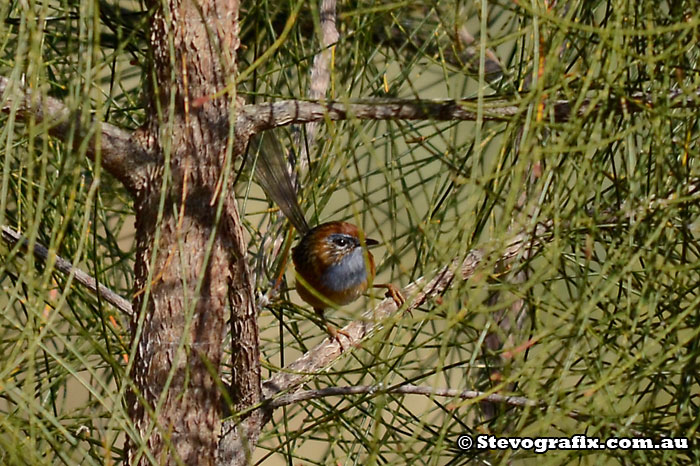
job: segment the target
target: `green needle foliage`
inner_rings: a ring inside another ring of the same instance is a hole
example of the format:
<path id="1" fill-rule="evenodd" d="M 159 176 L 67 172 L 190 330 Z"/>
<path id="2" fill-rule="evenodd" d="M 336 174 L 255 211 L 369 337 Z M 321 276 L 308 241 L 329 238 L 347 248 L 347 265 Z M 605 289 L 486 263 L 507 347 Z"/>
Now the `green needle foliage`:
<path id="1" fill-rule="evenodd" d="M 383 245 L 373 251 L 379 265 L 376 282 L 407 286 L 477 251 L 485 257 L 465 280 L 458 275 L 446 291 L 409 313 L 393 315 L 328 369 L 309 377 L 306 389 L 368 385 L 377 389 L 361 394 L 317 398 L 277 409 L 263 432 L 252 460 L 261 464 L 508 464 L 693 463 L 698 459 L 700 325 L 699 198 L 700 18 L 696 1 L 481 1 L 473 2 L 340 2 L 327 98 L 342 103 L 388 99 L 453 99 L 476 116 L 470 121 L 348 119 L 321 122 L 313 139 L 298 125 L 275 131 L 297 159 L 300 201 L 312 225 L 331 220 L 350 220 Z M 130 385 L 125 369 L 130 347 L 129 319 L 55 269 L 55 253 L 66 258 L 129 300 L 134 276 L 133 214 L 128 194 L 70 133 L 57 138 L 50 125 L 23 114 L 3 99 L 0 120 L 0 223 L 20 231 L 29 242 L 45 244 L 53 254 L 43 262 L 18 245 L 0 243 L 0 461 L 9 464 L 119 464 L 132 427 L 123 398 Z M 27 0 L 0 4 L 0 72 L 13 86 L 60 99 L 91 132 L 99 133 L 102 121 L 133 131 L 143 122 L 149 12 L 138 2 Z M 296 295 L 287 245 L 294 244 L 288 225 L 255 184 L 248 165 L 238 162 L 235 186 L 249 239 L 250 262 L 259 292 L 274 297 L 259 313 L 263 378 L 268 378 L 327 337 L 313 313 Z M 250 103 L 306 98 L 321 31 L 318 2 L 307 2 L 278 50 L 238 82 L 238 94 Z M 462 434 L 508 437 L 610 437 L 687 438 L 689 449 L 645 450 L 563 450 L 537 454 L 531 449 L 459 450 L 456 439 Z M 276 42 L 296 4 L 292 2 L 244 2 L 241 12 L 239 71 L 243 72 Z M 533 403 L 525 407 L 476 399 L 393 393 L 386 389 L 406 384 L 525 397 Z M 326 315 L 340 327 L 383 299 L 377 291 L 367 299 Z M 539 233 L 509 260 L 502 260 L 518 235 Z"/>

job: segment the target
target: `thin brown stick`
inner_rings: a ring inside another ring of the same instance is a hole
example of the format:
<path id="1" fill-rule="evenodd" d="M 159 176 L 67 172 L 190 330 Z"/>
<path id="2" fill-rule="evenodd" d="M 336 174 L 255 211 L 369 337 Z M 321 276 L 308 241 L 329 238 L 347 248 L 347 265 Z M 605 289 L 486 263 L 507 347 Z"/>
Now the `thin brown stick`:
<path id="1" fill-rule="evenodd" d="M 76 281 L 87 288 L 90 292 L 103 298 L 127 316 L 131 317 L 133 312 L 131 303 L 107 287 L 97 282 L 95 278 L 78 268 L 73 266 L 71 262 L 56 254 L 55 259 L 55 269 L 68 276 L 73 275 Z M 2 226 L 1 233 L 2 239 L 11 246 L 21 243 L 23 247 L 28 248 L 29 244 L 28 240 L 23 238 L 21 234 L 11 228 L 6 226 Z M 50 252 L 45 246 L 35 241 L 32 251 L 35 257 L 43 263 L 47 263 L 49 258 Z"/>
<path id="2" fill-rule="evenodd" d="M 321 389 L 301 391 L 276 397 L 270 401 L 268 407 L 277 408 L 304 401 L 332 396 L 341 396 L 359 394 L 413 394 L 429 396 L 468 399 L 476 399 L 520 407 L 532 407 L 545 406 L 542 402 L 529 399 L 525 397 L 500 395 L 471 390 L 462 390 L 427 387 L 408 384 L 389 387 L 385 387 L 374 385 L 331 387 Z"/>
<path id="3" fill-rule="evenodd" d="M 301 402 L 333 396 L 344 396 L 362 394 L 378 395 L 383 394 L 398 394 L 405 395 L 412 394 L 433 397 L 443 397 L 476 400 L 480 402 L 486 402 L 523 408 L 530 407 L 543 410 L 548 408 L 548 403 L 520 396 L 501 395 L 495 393 L 489 394 L 485 392 L 472 390 L 462 390 L 421 386 L 410 384 L 404 384 L 386 387 L 379 385 L 369 385 L 334 387 L 328 387 L 321 389 L 309 390 L 277 396 L 269 401 L 267 406 L 273 409 Z M 623 427 L 614 423 L 604 423 L 609 428 L 616 431 L 624 430 L 630 432 L 639 437 L 646 436 L 643 432 L 627 426 Z M 575 411 L 565 412 L 566 417 L 579 421 L 584 421 L 592 418 L 593 416 Z"/>
<path id="4" fill-rule="evenodd" d="M 245 133 L 252 134 L 286 125 L 312 122 L 327 119 L 337 121 L 351 118 L 373 120 L 400 120 L 473 121 L 478 118 L 476 101 L 466 99 L 460 100 L 366 99 L 345 103 L 333 101 L 323 102 L 287 100 L 243 106 L 238 116 L 236 128 Z M 643 93 L 636 93 L 629 96 L 620 96 L 605 100 L 583 99 L 577 106 L 568 100 L 551 100 L 544 103 L 545 107 L 551 114 L 551 120 L 555 122 L 566 122 L 572 115 L 583 116 L 596 109 L 607 108 L 613 111 L 630 113 L 644 111 L 654 105 L 651 95 Z M 524 113 L 531 102 L 524 101 L 520 104 L 514 104 L 512 100 L 488 100 L 482 118 L 487 121 L 508 121 L 514 117 Z M 692 94 L 679 89 L 667 96 L 672 108 L 697 108 L 700 89 L 696 89 Z"/>
<path id="5" fill-rule="evenodd" d="M 365 101 L 346 104 L 338 102 L 317 102 L 290 100 L 244 106 L 238 116 L 240 126 L 250 125 L 250 130 L 254 133 L 286 125 L 319 121 L 325 118 L 332 120 L 343 120 L 351 118 L 379 120 L 407 120 L 430 119 L 443 121 L 464 120 L 476 120 L 476 110 L 471 110 L 472 105 L 466 101 L 462 102 L 453 100 L 427 101 L 392 99 L 376 99 L 369 101 Z M 486 115 L 484 119 L 506 119 L 519 112 L 519 107 L 510 105 L 494 109 Z"/>

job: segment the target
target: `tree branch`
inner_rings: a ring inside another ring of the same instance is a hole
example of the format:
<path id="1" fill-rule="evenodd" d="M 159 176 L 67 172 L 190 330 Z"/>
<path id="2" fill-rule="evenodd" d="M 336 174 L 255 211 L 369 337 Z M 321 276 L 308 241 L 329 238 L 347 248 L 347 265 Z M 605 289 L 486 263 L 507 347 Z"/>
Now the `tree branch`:
<path id="1" fill-rule="evenodd" d="M 495 393 L 491 394 L 482 391 L 427 387 L 409 384 L 386 387 L 379 385 L 370 385 L 335 387 L 329 387 L 321 389 L 309 390 L 279 396 L 270 400 L 267 404 L 268 408 L 274 409 L 300 402 L 332 396 L 341 396 L 361 394 L 413 394 L 434 397 L 444 397 L 466 399 L 475 399 L 481 402 L 486 402 L 498 404 L 503 404 L 515 407 L 529 407 L 545 409 L 549 406 L 546 402 L 519 396 L 500 395 Z M 604 423 L 609 428 L 616 431 L 624 430 L 640 437 L 646 436 L 643 432 L 627 425 L 623 427 L 614 423 Z M 575 411 L 569 411 L 564 414 L 569 418 L 579 421 L 584 421 L 592 418 L 593 416 Z"/>
<path id="2" fill-rule="evenodd" d="M 475 101 L 469 100 L 368 99 L 344 103 L 335 101 L 321 102 L 290 100 L 243 106 L 238 114 L 236 127 L 245 135 L 256 134 L 262 131 L 286 125 L 315 122 L 325 119 L 336 121 L 353 118 L 371 120 L 422 120 L 453 121 L 457 120 L 472 121 L 477 120 L 477 106 Z M 652 94 L 636 93 L 629 96 L 612 96 L 608 99 L 598 100 L 587 98 L 578 103 L 567 100 L 551 100 L 545 102 L 554 122 L 564 122 L 569 120 L 573 112 L 578 116 L 584 116 L 594 110 L 603 109 L 619 112 L 639 113 L 655 106 Z M 524 112 L 530 102 L 515 104 L 510 100 L 488 100 L 483 117 L 487 121 L 507 121 Z M 666 95 L 670 108 L 697 108 L 700 92 L 700 88 L 691 93 L 680 89 Z"/>
<path id="3" fill-rule="evenodd" d="M 494 394 L 471 390 L 463 390 L 417 386 L 409 384 L 386 387 L 379 385 L 346 386 L 342 387 L 329 387 L 321 389 L 302 391 L 290 394 L 285 394 L 274 398 L 269 401 L 268 406 L 273 409 L 304 401 L 332 396 L 339 396 L 361 394 L 412 394 L 467 399 L 479 399 L 479 401 L 486 401 L 520 407 L 536 407 L 545 406 L 544 403 L 523 397 Z"/>
<path id="4" fill-rule="evenodd" d="M 430 119 L 443 121 L 476 120 L 476 110 L 469 109 L 475 106 L 465 101 L 446 100 L 442 101 L 387 99 L 373 99 L 347 104 L 336 102 L 317 102 L 290 100 L 244 106 L 239 114 L 237 127 L 243 126 L 247 123 L 251 125 L 250 129 L 254 133 L 290 124 L 309 123 L 328 118 L 332 120 L 343 120 L 351 118 L 381 120 L 409 120 Z M 492 110 L 484 119 L 503 120 L 522 110 L 515 105 Z"/>
<path id="5" fill-rule="evenodd" d="M 130 317 L 133 313 L 131 303 L 107 287 L 97 282 L 95 278 L 76 267 L 69 261 L 56 254 L 55 265 L 55 269 L 67 276 L 73 275 L 76 281 L 84 286 L 91 292 L 102 297 L 109 303 L 116 307 L 121 312 Z M 20 242 L 24 248 L 29 248 L 29 242 L 19 233 L 11 228 L 6 226 L 2 226 L 1 236 L 3 240 L 11 246 L 11 247 Z M 33 255 L 43 263 L 47 263 L 49 258 L 50 252 L 46 247 L 36 241 L 33 248 Z"/>
<path id="6" fill-rule="evenodd" d="M 40 92 L 25 88 L 5 77 L 0 76 L 0 111 L 10 114 L 14 112 L 24 120 L 32 118 L 38 123 L 45 123 L 50 126 L 49 133 L 63 141 L 67 141 L 71 135 L 75 133 L 75 146 L 81 144 L 83 138 L 91 137 L 87 149 L 87 155 L 94 160 L 98 151 L 101 156 L 101 162 L 105 170 L 123 183 L 126 188 L 133 194 L 144 181 L 146 169 L 152 164 L 153 160 L 129 132 L 104 122 L 98 123 L 101 133 L 97 136 L 88 134 L 88 129 L 81 126 L 79 117 L 71 112 L 60 100 L 50 97 L 43 97 Z"/>

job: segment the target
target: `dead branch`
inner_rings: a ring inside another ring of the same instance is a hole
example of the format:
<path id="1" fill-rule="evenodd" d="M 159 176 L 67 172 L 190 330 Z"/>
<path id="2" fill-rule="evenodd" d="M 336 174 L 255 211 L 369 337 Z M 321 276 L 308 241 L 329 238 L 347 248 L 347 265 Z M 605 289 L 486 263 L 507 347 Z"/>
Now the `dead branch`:
<path id="1" fill-rule="evenodd" d="M 0 75 L 0 111 L 10 114 L 14 113 L 25 121 L 32 119 L 36 123 L 42 123 L 49 126 L 49 133 L 60 140 L 68 141 L 72 136 L 76 147 L 82 144 L 84 138 L 90 138 L 86 153 L 93 161 L 100 154 L 102 166 L 112 175 L 123 183 L 127 190 L 132 193 L 144 182 L 146 170 L 154 161 L 129 132 L 104 122 L 93 124 L 99 127 L 100 132 L 97 136 L 87 127 L 81 125 L 79 116 L 73 112 L 61 101 L 52 97 L 44 97 L 41 92 L 25 88 L 23 85 Z"/>

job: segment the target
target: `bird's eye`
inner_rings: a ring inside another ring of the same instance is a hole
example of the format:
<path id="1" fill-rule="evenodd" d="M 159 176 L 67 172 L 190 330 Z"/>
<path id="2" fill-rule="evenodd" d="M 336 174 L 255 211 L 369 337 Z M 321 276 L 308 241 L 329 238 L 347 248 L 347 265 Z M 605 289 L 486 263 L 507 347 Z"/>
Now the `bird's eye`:
<path id="1" fill-rule="evenodd" d="M 333 238 L 333 243 L 337 246 L 343 248 L 348 246 L 349 242 L 347 238 L 340 236 Z"/>

